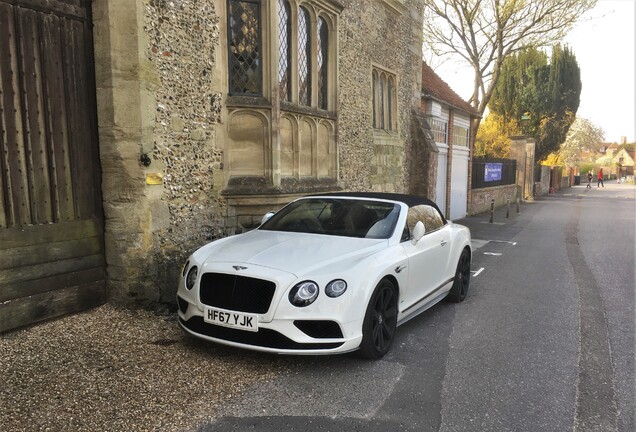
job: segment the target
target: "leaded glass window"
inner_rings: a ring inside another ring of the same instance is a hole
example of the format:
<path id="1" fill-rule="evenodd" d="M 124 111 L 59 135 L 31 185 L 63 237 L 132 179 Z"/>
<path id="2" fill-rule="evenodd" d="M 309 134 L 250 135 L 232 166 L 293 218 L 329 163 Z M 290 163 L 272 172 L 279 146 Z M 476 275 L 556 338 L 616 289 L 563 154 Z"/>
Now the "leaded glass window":
<path id="1" fill-rule="evenodd" d="M 378 127 L 378 122 L 377 120 L 378 116 L 378 105 L 377 107 L 378 101 L 378 75 L 376 71 L 373 71 L 372 76 L 372 94 L 373 116 L 373 127 L 376 128 Z"/>
<path id="2" fill-rule="evenodd" d="M 394 82 L 392 78 L 389 78 L 388 82 L 387 91 L 387 129 L 391 132 L 393 129 L 393 107 L 392 105 L 394 89 Z"/>
<path id="3" fill-rule="evenodd" d="M 309 12 L 304 7 L 300 7 L 298 15 L 298 69 L 299 103 L 302 105 L 311 106 L 311 43 L 310 28 L 311 24 Z"/>
<path id="4" fill-rule="evenodd" d="M 318 104 L 319 108 L 328 109 L 328 27 L 324 18 L 318 18 L 318 56 L 317 60 L 318 72 Z"/>
<path id="5" fill-rule="evenodd" d="M 372 93 L 373 103 L 373 127 L 376 129 L 382 129 L 388 131 L 395 131 L 397 127 L 396 115 L 397 107 L 397 91 L 396 84 L 397 80 L 396 75 L 373 66 L 372 71 L 372 83 L 373 89 Z"/>
<path id="6" fill-rule="evenodd" d="M 261 95 L 262 90 L 261 27 L 260 2 L 252 1 L 229 1 L 228 3 L 228 12 L 229 90 L 229 94 Z"/>
<path id="7" fill-rule="evenodd" d="M 290 21 L 291 12 L 290 5 L 288 0 L 278 0 L 279 8 L 278 7 L 279 27 L 279 66 L 278 70 L 279 86 L 279 91 L 280 99 L 284 101 L 291 101 L 291 48 L 290 44 L 291 36 L 291 19 Z"/>
<path id="8" fill-rule="evenodd" d="M 384 90 L 386 85 L 384 76 L 382 76 L 381 78 L 380 76 L 379 87 L 379 107 L 380 111 L 379 128 L 384 130 L 385 126 L 385 122 L 384 124 L 385 119 L 384 104 Z"/>

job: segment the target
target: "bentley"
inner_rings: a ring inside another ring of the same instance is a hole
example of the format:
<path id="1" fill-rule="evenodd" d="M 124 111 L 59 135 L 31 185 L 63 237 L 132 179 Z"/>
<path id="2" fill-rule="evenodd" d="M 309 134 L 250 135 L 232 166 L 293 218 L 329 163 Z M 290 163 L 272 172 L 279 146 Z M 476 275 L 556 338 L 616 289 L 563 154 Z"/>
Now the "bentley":
<path id="1" fill-rule="evenodd" d="M 358 350 L 364 358 L 379 359 L 390 350 L 397 327 L 444 299 L 458 303 L 466 298 L 470 282 L 471 236 L 469 228 L 446 220 L 434 202 L 418 196 L 384 193 L 333 193 L 308 196 L 295 200 L 276 212 L 265 214 L 258 229 L 214 241 L 193 252 L 183 267 L 177 293 L 179 323 L 186 332 L 212 342 L 248 349 L 284 354 L 334 354 Z"/>

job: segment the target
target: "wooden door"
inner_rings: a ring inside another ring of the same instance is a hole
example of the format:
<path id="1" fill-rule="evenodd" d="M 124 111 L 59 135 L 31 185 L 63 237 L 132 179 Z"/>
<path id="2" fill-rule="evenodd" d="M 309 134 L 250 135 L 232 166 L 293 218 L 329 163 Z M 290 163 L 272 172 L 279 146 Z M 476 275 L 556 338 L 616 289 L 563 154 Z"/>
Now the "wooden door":
<path id="1" fill-rule="evenodd" d="M 90 11 L 90 0 L 0 0 L 0 332 L 96 305 L 105 302 L 103 235 L 94 79 Z"/>

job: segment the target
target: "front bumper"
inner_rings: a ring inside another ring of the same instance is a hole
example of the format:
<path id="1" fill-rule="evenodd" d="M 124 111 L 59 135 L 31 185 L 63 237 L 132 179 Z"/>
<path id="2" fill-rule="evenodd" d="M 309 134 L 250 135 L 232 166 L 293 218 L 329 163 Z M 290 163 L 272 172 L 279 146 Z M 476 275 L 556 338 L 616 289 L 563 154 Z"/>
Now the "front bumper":
<path id="1" fill-rule="evenodd" d="M 356 350 L 359 346 L 362 338 L 361 331 L 361 320 L 343 324 L 338 322 L 342 337 L 334 338 L 312 337 L 300 329 L 303 327 L 293 324 L 299 320 L 283 319 L 274 319 L 269 322 L 259 322 L 258 331 L 254 332 L 237 329 L 206 323 L 196 307 L 189 303 L 184 313 L 181 307 L 178 313 L 180 326 L 186 331 L 194 336 L 213 342 L 236 347 L 258 351 L 282 354 L 311 355 L 344 353 Z M 179 297 L 180 305 L 185 306 L 186 301 Z M 325 322 L 324 317 L 320 317 L 320 322 Z M 312 322 L 305 318 L 303 322 Z"/>

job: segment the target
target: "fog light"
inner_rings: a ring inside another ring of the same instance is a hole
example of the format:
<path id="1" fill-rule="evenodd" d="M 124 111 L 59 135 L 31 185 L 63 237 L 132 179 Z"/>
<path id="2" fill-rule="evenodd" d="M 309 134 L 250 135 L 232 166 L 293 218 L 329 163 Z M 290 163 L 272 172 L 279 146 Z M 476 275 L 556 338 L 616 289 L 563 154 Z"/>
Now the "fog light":
<path id="1" fill-rule="evenodd" d="M 328 283 L 325 289 L 325 293 L 328 297 L 335 298 L 340 296 L 346 291 L 347 287 L 347 283 L 343 280 L 338 279 L 332 281 Z"/>
<path id="2" fill-rule="evenodd" d="M 289 301 L 295 306 L 300 307 L 304 307 L 309 305 L 315 301 L 318 296 L 319 292 L 319 287 L 315 282 L 311 281 L 304 281 L 299 283 L 293 287 L 289 294 Z"/>

